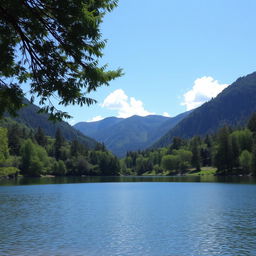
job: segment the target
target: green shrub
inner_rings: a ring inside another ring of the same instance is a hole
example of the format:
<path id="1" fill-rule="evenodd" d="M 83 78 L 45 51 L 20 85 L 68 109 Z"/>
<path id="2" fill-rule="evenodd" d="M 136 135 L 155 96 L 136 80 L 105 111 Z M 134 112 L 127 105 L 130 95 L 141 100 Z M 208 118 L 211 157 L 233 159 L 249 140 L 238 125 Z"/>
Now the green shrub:
<path id="1" fill-rule="evenodd" d="M 14 175 L 20 172 L 20 170 L 18 168 L 14 167 L 0 167 L 0 177 L 11 176 L 9 175 Z"/>

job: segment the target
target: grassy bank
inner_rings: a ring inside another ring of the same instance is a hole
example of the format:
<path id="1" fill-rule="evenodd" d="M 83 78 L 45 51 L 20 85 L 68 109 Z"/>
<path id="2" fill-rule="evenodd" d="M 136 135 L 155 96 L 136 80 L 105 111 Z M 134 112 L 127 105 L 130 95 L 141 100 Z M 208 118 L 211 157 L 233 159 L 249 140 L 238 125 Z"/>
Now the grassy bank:
<path id="1" fill-rule="evenodd" d="M 202 167 L 200 172 L 196 171 L 196 169 L 190 169 L 186 172 L 185 172 L 181 175 L 188 176 L 201 176 L 216 175 L 217 168 L 213 167 Z M 169 170 L 160 173 L 155 171 L 147 172 L 143 173 L 142 176 L 173 176 L 180 175 L 178 171 L 167 171 Z"/>
<path id="2" fill-rule="evenodd" d="M 191 176 L 201 176 L 212 175 L 216 175 L 217 168 L 211 167 L 203 167 L 202 167 L 200 172 L 199 170 L 199 172 L 194 169 L 190 170 L 186 175 Z"/>

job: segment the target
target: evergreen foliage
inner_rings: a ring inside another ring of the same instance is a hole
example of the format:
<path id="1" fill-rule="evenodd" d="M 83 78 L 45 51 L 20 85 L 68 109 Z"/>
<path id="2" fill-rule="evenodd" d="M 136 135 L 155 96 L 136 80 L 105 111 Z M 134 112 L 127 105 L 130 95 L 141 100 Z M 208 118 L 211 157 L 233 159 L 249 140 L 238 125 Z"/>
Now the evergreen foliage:
<path id="1" fill-rule="evenodd" d="M 42 128 L 40 127 L 39 126 L 36 132 L 34 138 L 35 136 L 35 139 L 40 146 L 45 147 L 47 144 L 47 139 Z"/>
<path id="2" fill-rule="evenodd" d="M 182 175 L 199 173 L 200 174 L 211 174 L 215 171 L 217 175 L 256 175 L 256 140 L 253 132 L 246 127 L 234 130 L 227 126 L 222 127 L 219 131 L 214 134 L 203 137 L 196 136 L 186 140 L 176 137 L 171 145 L 161 148 L 127 153 L 126 157 L 120 160 L 106 149 L 105 145 L 98 143 L 95 149 L 89 149 L 83 144 L 76 140 L 69 142 L 62 135 L 62 131 L 58 129 L 54 138 L 48 137 L 42 140 L 44 132 L 41 128 L 36 130 L 30 129 L 21 124 L 5 121 L 5 127 L 0 127 L 0 176 L 4 174 L 14 176 L 19 173 L 25 176 L 39 176 L 44 175 L 67 176 L 91 176 L 100 175 L 104 176 L 127 175 Z M 13 146 L 13 141 L 9 137 L 10 131 L 16 131 L 17 136 L 15 140 L 19 142 L 19 152 L 17 152 L 17 148 Z"/>
<path id="3" fill-rule="evenodd" d="M 155 175 L 167 175 L 200 173 L 201 168 L 213 169 L 217 168 L 216 175 L 256 175 L 256 139 L 253 132 L 253 129 L 249 130 L 247 127 L 234 130 L 227 126 L 222 126 L 216 133 L 202 137 L 196 136 L 189 139 L 182 139 L 178 137 L 174 137 L 172 143 L 166 147 L 137 152 L 128 152 L 122 163 L 122 173 L 126 175 L 146 175 L 150 174 Z M 255 114 L 253 114 L 249 122 L 251 124 L 255 118 Z M 208 171 L 205 173 L 213 173 Z"/>
<path id="4" fill-rule="evenodd" d="M 8 140 L 7 133 L 8 133 L 6 128 L 1 128 L 0 126 L 0 163 L 8 158 L 9 153 L 8 144 Z"/>
<path id="5" fill-rule="evenodd" d="M 38 177 L 44 175 L 67 176 L 68 175 L 76 176 L 87 175 L 119 175 L 120 171 L 120 167 L 119 160 L 111 153 L 107 151 L 104 145 L 98 143 L 96 149 L 88 149 L 85 145 L 80 143 L 78 140 L 68 141 L 63 137 L 61 129 L 57 129 L 55 138 L 45 136 L 42 128 L 40 127 L 35 131 L 23 125 L 7 119 L 0 124 L 6 127 L 0 127 L 0 176 L 9 176 L 20 174 L 25 176 L 34 177 Z M 10 136 L 12 131 L 16 132 L 14 137 Z M 16 141 L 19 143 L 18 147 L 14 146 Z"/>
<path id="6" fill-rule="evenodd" d="M 247 172 L 248 173 L 250 172 L 252 165 L 252 153 L 246 150 L 243 150 L 240 156 L 239 157 L 239 161 L 240 165 L 245 173 Z"/>
<path id="7" fill-rule="evenodd" d="M 14 118 L 10 118 L 7 114 L 5 119 L 0 120 L 0 125 L 5 126 L 14 120 L 20 124 L 21 124 L 25 131 L 26 131 L 28 127 L 32 129 L 41 129 L 46 136 L 54 137 L 56 133 L 57 129 L 61 129 L 63 137 L 67 140 L 71 141 L 74 140 L 78 140 L 82 144 L 86 145 L 89 148 L 94 148 L 96 144 L 96 141 L 88 137 L 75 129 L 66 122 L 62 121 L 50 122 L 49 119 L 49 115 L 41 113 L 38 113 L 39 107 L 31 103 L 26 99 L 24 97 L 23 102 L 25 106 L 20 110 L 18 112 L 18 116 Z M 16 136 L 15 130 L 10 132 L 11 136 L 21 137 L 20 135 Z M 18 147 L 15 152 L 18 153 Z M 14 145 L 19 145 L 16 143 L 14 143 Z M 22 133 L 22 130 L 18 132 Z M 7 119 L 7 121 L 4 120 Z M 13 138 L 8 138 L 11 139 Z"/>
<path id="8" fill-rule="evenodd" d="M 192 158 L 191 163 L 194 168 L 196 168 L 197 171 L 200 171 L 201 169 L 200 151 L 199 147 L 200 143 L 200 138 L 196 137 L 194 137 L 191 141 L 191 146 Z"/>

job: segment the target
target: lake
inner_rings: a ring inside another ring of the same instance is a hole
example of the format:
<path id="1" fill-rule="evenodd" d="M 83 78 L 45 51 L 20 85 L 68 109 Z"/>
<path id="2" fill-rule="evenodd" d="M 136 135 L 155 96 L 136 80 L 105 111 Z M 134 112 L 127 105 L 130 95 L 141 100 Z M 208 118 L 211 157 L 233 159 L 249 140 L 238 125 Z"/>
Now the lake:
<path id="1" fill-rule="evenodd" d="M 66 178 L 22 179 L 11 181 L 0 181 L 0 255 L 33 256 L 118 256 L 193 256 L 256 255 L 256 183 L 254 178 L 243 178 L 171 177 L 134 177 L 106 178 L 99 177 L 95 178 Z"/>

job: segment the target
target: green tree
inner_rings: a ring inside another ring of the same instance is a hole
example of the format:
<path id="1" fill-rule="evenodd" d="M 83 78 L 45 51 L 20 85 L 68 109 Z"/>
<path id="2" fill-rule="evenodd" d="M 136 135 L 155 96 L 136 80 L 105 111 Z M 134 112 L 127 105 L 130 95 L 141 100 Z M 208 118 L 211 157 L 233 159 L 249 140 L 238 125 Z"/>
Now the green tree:
<path id="1" fill-rule="evenodd" d="M 212 154 L 213 144 L 213 140 L 211 136 L 207 135 L 204 140 L 202 146 L 201 144 L 200 153 L 201 162 L 202 166 L 211 166 L 212 164 Z"/>
<path id="2" fill-rule="evenodd" d="M 178 170 L 179 166 L 179 157 L 176 155 L 166 155 L 162 157 L 161 166 L 162 166 L 164 170 Z"/>
<path id="3" fill-rule="evenodd" d="M 200 158 L 202 166 L 211 166 L 212 162 L 211 155 L 211 148 L 206 147 L 208 146 L 203 145 L 200 150 Z"/>
<path id="4" fill-rule="evenodd" d="M 207 148 L 211 148 L 212 146 L 212 139 L 208 134 L 205 138 L 204 142 L 207 146 Z"/>
<path id="5" fill-rule="evenodd" d="M 176 150 L 180 149 L 184 142 L 183 141 L 180 137 L 174 137 L 172 141 L 172 143 L 169 148 L 168 153 L 170 153 L 170 154 L 174 151 L 172 150 Z"/>
<path id="6" fill-rule="evenodd" d="M 127 156 L 124 161 L 126 167 L 128 168 L 132 168 L 133 166 L 133 162 L 131 157 L 129 156 Z"/>
<path id="7" fill-rule="evenodd" d="M 192 138 L 191 142 L 191 146 L 192 158 L 191 163 L 194 168 L 196 168 L 197 171 L 200 171 L 201 169 L 201 162 L 200 153 L 199 142 L 199 138 L 197 137 L 193 137 L 195 138 Z"/>
<path id="8" fill-rule="evenodd" d="M 161 163 L 161 159 L 162 157 L 160 152 L 158 151 L 153 151 L 155 152 L 150 152 L 149 154 L 149 158 L 150 158 L 154 166 L 155 165 L 160 165 Z"/>
<path id="9" fill-rule="evenodd" d="M 77 160 L 76 166 L 76 170 L 77 174 L 82 175 L 88 175 L 90 174 L 91 166 L 89 163 L 84 157 L 80 156 Z"/>
<path id="10" fill-rule="evenodd" d="M 252 151 L 252 157 L 251 168 L 253 172 L 254 175 L 256 175 L 256 143 L 254 140 Z"/>
<path id="11" fill-rule="evenodd" d="M 76 157 L 79 155 L 79 150 L 80 152 L 79 148 L 79 144 L 77 140 L 73 140 L 71 143 L 70 154 L 71 156 Z"/>
<path id="12" fill-rule="evenodd" d="M 21 130 L 18 125 L 19 124 L 13 124 L 15 125 L 11 125 L 8 129 L 8 137 L 10 152 L 11 155 L 19 155 L 20 151 L 21 143 L 22 134 L 21 136 Z"/>
<path id="13" fill-rule="evenodd" d="M 246 150 L 251 151 L 252 147 L 252 143 L 253 139 L 252 137 L 252 133 L 249 129 L 245 129 L 243 130 L 239 130 L 232 132 L 231 136 L 236 137 L 236 138 L 239 148 L 240 151 Z"/>
<path id="14" fill-rule="evenodd" d="M 238 137 L 232 133 L 230 136 L 230 140 L 232 153 L 232 166 L 237 167 L 239 166 L 239 156 L 241 151 L 239 143 Z"/>
<path id="15" fill-rule="evenodd" d="M 227 171 L 231 171 L 233 167 L 233 162 L 234 162 L 232 158 L 233 157 L 232 152 L 232 145 L 231 140 L 229 135 L 230 133 L 229 127 L 225 126 L 226 127 L 221 128 L 219 132 L 218 131 L 217 145 L 218 143 L 217 150 L 215 157 L 215 163 L 218 169 L 218 172 L 222 172 L 223 173 Z"/>
<path id="16" fill-rule="evenodd" d="M 99 160 L 98 164 L 102 175 L 110 176 L 114 175 L 113 176 L 118 174 L 120 170 L 120 167 L 118 159 L 110 153 L 108 152 L 97 151 L 98 155 L 98 160 Z"/>
<path id="17" fill-rule="evenodd" d="M 88 154 L 88 150 L 85 145 L 81 144 L 78 140 L 73 140 L 71 143 L 70 149 L 70 153 L 71 157 L 77 157 L 79 155 L 87 156 Z"/>
<path id="18" fill-rule="evenodd" d="M 4 128 L 0 127 L 0 163 L 8 158 L 9 154 L 8 141 L 8 134 L 7 136 L 8 132 L 6 128 Z"/>
<path id="19" fill-rule="evenodd" d="M 136 160 L 138 156 L 138 152 L 127 152 L 127 157 L 131 157 L 132 161 L 132 164 L 130 165 L 135 166 L 136 164 Z"/>
<path id="20" fill-rule="evenodd" d="M 239 161 L 242 168 L 244 172 L 245 173 L 246 173 L 250 172 L 252 164 L 252 154 L 248 151 L 247 150 L 243 150 L 240 156 L 239 157 Z"/>
<path id="21" fill-rule="evenodd" d="M 96 165 L 98 164 L 99 160 L 98 161 L 98 156 L 97 151 L 91 151 L 89 155 L 89 160 L 91 164 Z"/>
<path id="22" fill-rule="evenodd" d="M 153 166 L 151 160 L 148 158 L 144 158 L 144 157 L 140 155 L 136 160 L 136 171 L 138 175 L 141 175 L 146 172 L 151 172 L 153 168 Z"/>
<path id="23" fill-rule="evenodd" d="M 256 134 L 256 113 L 254 113 L 249 120 L 248 125 L 247 126 L 249 130 L 255 134 Z"/>
<path id="24" fill-rule="evenodd" d="M 174 155 L 176 155 L 178 158 L 179 167 L 178 168 L 179 171 L 184 172 L 191 166 L 192 154 L 192 152 L 188 150 L 180 149 L 179 150 L 175 150 L 173 151 Z"/>
<path id="25" fill-rule="evenodd" d="M 119 174 L 120 170 L 120 164 L 118 159 L 114 155 L 107 151 L 91 151 L 89 155 L 89 162 L 93 165 L 97 166 L 99 172 L 98 173 L 105 176 L 114 176 Z"/>
<path id="26" fill-rule="evenodd" d="M 33 156 L 35 155 L 33 144 L 31 140 L 29 139 L 22 145 L 21 150 L 21 168 L 26 175 L 26 170 L 27 172 L 31 164 Z"/>
<path id="27" fill-rule="evenodd" d="M 64 176 L 67 172 L 66 166 L 64 162 L 65 161 L 60 160 L 59 161 L 55 161 L 52 168 L 52 173 L 57 176 Z"/>
<path id="28" fill-rule="evenodd" d="M 35 139 L 40 146 L 45 147 L 47 144 L 47 139 L 42 128 L 40 127 L 39 126 L 34 136 L 35 138 Z"/>
<path id="29" fill-rule="evenodd" d="M 102 66 L 99 65 L 99 59 L 103 55 L 102 51 L 106 45 L 106 41 L 101 38 L 100 27 L 105 14 L 117 6 L 117 0 L 104 0 L 98 1 L 78 0 L 74 1 L 66 0 L 59 1 L 45 0 L 26 0 L 22 1 L 18 0 L 1 0 L 0 5 L 0 94 L 0 117 L 6 110 L 13 113 L 22 106 L 22 98 L 23 94 L 20 85 L 23 82 L 30 81 L 30 94 L 39 96 L 43 111 L 49 112 L 51 118 L 70 117 L 67 113 L 59 111 L 51 102 L 50 96 L 57 95 L 59 99 L 59 104 L 65 106 L 70 104 L 89 105 L 96 101 L 87 95 L 102 85 L 108 85 L 110 81 L 120 76 L 122 73 L 121 69 L 108 71 L 106 65 Z"/>
<path id="30" fill-rule="evenodd" d="M 27 139 L 24 143 L 21 148 L 21 166 L 22 174 L 26 175 L 27 176 L 39 176 L 48 172 L 50 168 L 50 160 L 45 149 L 42 147 L 33 143 L 31 139 Z"/>
<path id="31" fill-rule="evenodd" d="M 55 137 L 54 150 L 54 155 L 56 159 L 56 160 L 60 160 L 61 158 L 61 149 L 65 142 L 65 140 L 60 129 L 58 128 L 56 131 Z"/>

